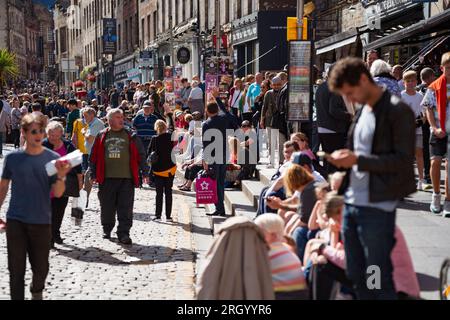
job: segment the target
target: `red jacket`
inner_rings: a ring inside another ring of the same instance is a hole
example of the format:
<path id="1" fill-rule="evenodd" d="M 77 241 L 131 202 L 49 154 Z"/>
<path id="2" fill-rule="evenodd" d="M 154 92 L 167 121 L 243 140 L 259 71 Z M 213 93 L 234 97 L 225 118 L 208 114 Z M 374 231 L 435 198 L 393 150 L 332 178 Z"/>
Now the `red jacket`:
<path id="1" fill-rule="evenodd" d="M 100 133 L 96 138 L 91 152 L 90 161 L 91 177 L 96 180 L 99 184 L 103 184 L 105 180 L 105 141 L 107 133 L 111 130 L 107 128 Z M 140 171 L 144 172 L 145 168 L 145 151 L 141 141 L 139 139 L 134 133 L 134 135 L 127 131 L 130 141 L 129 145 L 130 147 L 130 167 L 136 188 L 140 186 L 140 181 L 139 177 Z"/>

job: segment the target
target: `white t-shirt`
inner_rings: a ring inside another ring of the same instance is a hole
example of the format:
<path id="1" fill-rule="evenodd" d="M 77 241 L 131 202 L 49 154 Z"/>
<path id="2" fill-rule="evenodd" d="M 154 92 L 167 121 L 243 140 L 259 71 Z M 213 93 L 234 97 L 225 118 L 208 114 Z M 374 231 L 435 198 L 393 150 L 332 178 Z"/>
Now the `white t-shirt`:
<path id="1" fill-rule="evenodd" d="M 417 92 L 413 95 L 409 95 L 406 91 L 402 91 L 401 96 L 402 100 L 408 105 L 409 105 L 413 112 L 414 112 L 415 118 L 420 117 L 423 113 L 423 108 L 421 105 L 423 99 L 423 95 L 421 93 Z M 422 134 L 422 129 L 420 128 L 416 128 L 416 134 Z"/>
<path id="2" fill-rule="evenodd" d="M 203 99 L 203 92 L 201 88 L 199 87 L 195 87 L 197 88 L 193 88 L 190 94 L 189 98 L 191 98 L 193 100 L 199 100 Z"/>

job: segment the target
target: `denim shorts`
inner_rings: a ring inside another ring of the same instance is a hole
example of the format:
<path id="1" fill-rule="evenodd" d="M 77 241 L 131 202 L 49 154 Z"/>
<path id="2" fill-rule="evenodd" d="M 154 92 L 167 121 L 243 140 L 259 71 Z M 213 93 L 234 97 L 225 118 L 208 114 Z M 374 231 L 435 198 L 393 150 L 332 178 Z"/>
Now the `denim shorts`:
<path id="1" fill-rule="evenodd" d="M 437 138 L 434 134 L 432 134 L 430 140 L 430 155 L 431 159 L 436 158 L 442 158 L 446 157 L 447 153 L 447 151 L 448 145 L 447 147 L 448 140 L 448 136 L 445 136 L 447 137 L 441 139 Z"/>

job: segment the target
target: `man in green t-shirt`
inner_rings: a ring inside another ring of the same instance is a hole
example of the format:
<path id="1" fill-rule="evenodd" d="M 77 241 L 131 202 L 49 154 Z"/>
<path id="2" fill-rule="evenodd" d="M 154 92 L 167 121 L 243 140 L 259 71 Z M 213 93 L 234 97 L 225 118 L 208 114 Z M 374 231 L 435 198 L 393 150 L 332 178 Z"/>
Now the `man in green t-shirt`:
<path id="1" fill-rule="evenodd" d="M 123 112 L 120 108 L 116 108 L 109 111 L 107 116 L 109 127 L 98 134 L 93 145 L 90 158 L 90 167 L 91 179 L 97 181 L 99 185 L 98 197 L 100 202 L 101 210 L 101 220 L 104 234 L 103 239 L 111 239 L 111 233 L 115 225 L 115 219 L 116 211 L 118 221 L 117 234 L 119 242 L 126 245 L 131 245 L 130 230 L 133 222 L 134 188 L 140 186 L 140 174 L 147 183 L 148 177 L 148 172 L 146 172 L 146 152 L 140 139 L 135 135 L 125 129 Z"/>
<path id="2" fill-rule="evenodd" d="M 69 99 L 67 106 L 70 112 L 69 113 L 67 118 L 66 133 L 67 137 L 70 139 L 72 135 L 73 131 L 73 125 L 76 120 L 80 119 L 80 109 L 77 100 L 73 99 L 71 99 L 70 101 Z"/>

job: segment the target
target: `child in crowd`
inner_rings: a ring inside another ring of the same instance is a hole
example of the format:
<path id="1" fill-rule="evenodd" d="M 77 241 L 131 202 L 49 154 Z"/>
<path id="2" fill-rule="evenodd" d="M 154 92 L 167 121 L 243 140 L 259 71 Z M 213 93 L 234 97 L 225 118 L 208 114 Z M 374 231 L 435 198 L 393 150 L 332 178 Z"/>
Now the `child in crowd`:
<path id="1" fill-rule="evenodd" d="M 421 105 L 423 98 L 422 94 L 416 91 L 417 83 L 417 73 L 414 71 L 408 71 L 403 74 L 403 80 L 406 90 L 401 93 L 402 100 L 410 106 L 415 115 L 416 121 L 416 148 L 415 153 L 419 176 L 417 188 L 420 192 L 428 185 L 424 179 L 424 170 L 422 126 L 424 122 L 424 116 L 423 109 Z"/>
<path id="2" fill-rule="evenodd" d="M 317 260 L 311 249 L 318 245 L 323 244 L 331 246 L 333 248 L 343 248 L 340 238 L 341 223 L 344 206 L 344 201 L 343 197 L 338 196 L 336 192 L 333 191 L 326 194 L 322 201 L 322 210 L 319 215 L 323 215 L 326 222 L 325 228 L 320 233 L 317 238 L 309 241 L 306 247 L 304 258 L 305 266 L 311 260 L 315 263 Z"/>
<path id="3" fill-rule="evenodd" d="M 284 222 L 282 218 L 274 214 L 263 214 L 255 219 L 255 224 L 259 226 L 264 233 L 266 241 L 270 245 L 269 255 L 272 273 L 272 277 L 276 300 L 305 300 L 309 298 L 306 282 L 302 269 L 302 265 L 296 254 L 292 252 L 292 248 L 286 243 L 284 236 Z"/>

